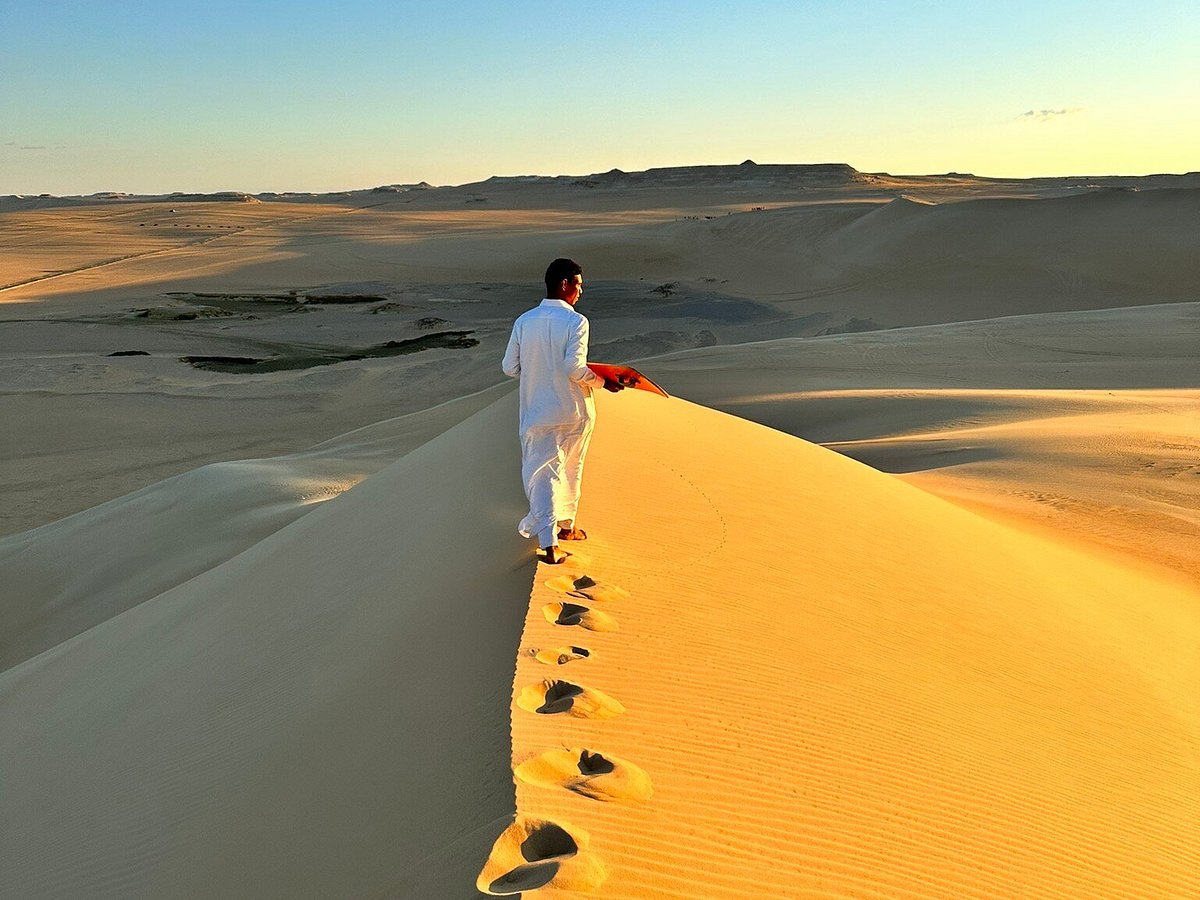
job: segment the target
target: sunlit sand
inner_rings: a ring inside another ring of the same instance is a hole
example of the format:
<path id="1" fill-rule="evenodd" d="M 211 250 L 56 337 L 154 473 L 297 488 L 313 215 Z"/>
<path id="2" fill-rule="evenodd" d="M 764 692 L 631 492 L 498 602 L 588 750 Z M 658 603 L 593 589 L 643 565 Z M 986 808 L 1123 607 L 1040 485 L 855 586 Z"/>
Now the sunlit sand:
<path id="1" fill-rule="evenodd" d="M 1188 897 L 1200 893 L 1200 477 L 1199 185 L 1196 176 L 1018 181 L 745 166 L 551 179 L 499 179 L 459 188 L 241 200 L 0 198 L 1 399 L 0 744 L 5 897 L 253 896 L 425 898 L 524 893 L 533 897 Z M 636 364 L 673 395 L 602 394 L 579 522 L 590 534 L 564 566 L 537 564 L 515 527 L 523 512 L 514 390 L 498 368 L 511 320 L 538 299 L 540 270 L 557 254 L 585 265 L 593 360 Z"/>

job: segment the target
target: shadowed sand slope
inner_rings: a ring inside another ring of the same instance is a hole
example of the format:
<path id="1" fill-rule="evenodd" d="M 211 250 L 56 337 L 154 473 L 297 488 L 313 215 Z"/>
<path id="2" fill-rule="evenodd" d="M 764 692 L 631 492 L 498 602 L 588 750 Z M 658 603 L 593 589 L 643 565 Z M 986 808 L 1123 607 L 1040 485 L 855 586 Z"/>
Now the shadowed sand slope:
<path id="1" fill-rule="evenodd" d="M 772 430 L 681 401 L 630 392 L 603 400 L 582 510 L 591 536 L 575 566 L 539 566 L 517 665 L 512 712 L 518 812 L 590 835 L 588 852 L 607 872 L 598 895 L 609 898 L 822 897 L 928 898 L 1097 897 L 1188 897 L 1200 890 L 1196 824 L 1200 811 L 1200 709 L 1196 697 L 1200 604 L 1196 593 L 985 520 L 861 464 Z M 520 698 L 549 678 L 617 700 L 625 712 L 608 719 L 542 714 Z M 544 604 L 564 601 L 602 610 L 620 629 L 594 632 L 542 616 Z M 575 586 L 582 575 L 613 590 L 603 600 L 586 598 Z M 553 872 L 538 870 L 545 896 L 557 896 Z"/>
<path id="2" fill-rule="evenodd" d="M 522 501 L 513 428 L 516 396 L 509 396 L 339 496 L 217 566 L 0 674 L 0 839 L 4 898 L 378 897 L 386 893 L 415 898 L 466 897 L 498 827 L 513 811 L 507 703 L 523 608 L 533 567 L 515 528 Z M 159 519 L 182 549 L 193 537 L 190 523 Z M 93 541 L 118 543 L 122 536 L 97 528 Z"/>
<path id="3" fill-rule="evenodd" d="M 0 539 L 0 582 L 6 589 L 0 608 L 0 672 L 226 561 L 495 401 L 512 387 L 504 385 L 354 431 L 303 452 L 273 458 L 222 462 L 198 468 L 42 527 Z"/>

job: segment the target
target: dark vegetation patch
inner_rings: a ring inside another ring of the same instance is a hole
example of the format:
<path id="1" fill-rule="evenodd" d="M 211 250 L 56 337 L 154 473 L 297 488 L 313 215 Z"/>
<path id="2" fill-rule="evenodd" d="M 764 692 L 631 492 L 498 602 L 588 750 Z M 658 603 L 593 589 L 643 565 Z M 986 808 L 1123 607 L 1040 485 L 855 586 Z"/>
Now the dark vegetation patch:
<path id="1" fill-rule="evenodd" d="M 304 296 L 305 302 L 327 304 L 344 304 L 377 303 L 387 301 L 387 297 L 378 295 L 360 294 L 309 294 Z"/>
<path id="2" fill-rule="evenodd" d="M 182 356 L 180 360 L 202 370 L 232 373 L 260 373 L 304 369 L 350 361 L 404 355 L 430 349 L 467 349 L 478 345 L 479 341 L 471 337 L 472 331 L 445 331 L 400 341 L 392 341 L 359 350 L 353 350 L 301 353 L 263 358 L 224 356 Z"/>
<path id="3" fill-rule="evenodd" d="M 854 333 L 860 333 L 881 330 L 881 327 L 870 318 L 861 318 L 854 317 L 839 325 L 830 326 L 817 332 L 815 336 L 823 336 Z"/>
<path id="4" fill-rule="evenodd" d="M 186 292 L 168 292 L 167 296 L 179 297 L 189 299 L 201 299 L 225 301 L 296 304 L 302 302 L 302 298 L 295 291 L 284 293 L 216 293 Z"/>
<path id="5" fill-rule="evenodd" d="M 251 357 L 219 356 L 184 356 L 180 359 L 198 368 L 216 371 L 243 371 L 250 367 L 258 366 L 268 360 Z M 269 371 L 264 368 L 259 371 Z"/>
<path id="6" fill-rule="evenodd" d="M 109 357 L 147 356 L 151 355 L 148 351 L 136 350 L 124 350 L 120 351 L 116 351 L 106 355 Z"/>
<path id="7" fill-rule="evenodd" d="M 158 319 L 172 321 L 191 321 L 200 319 L 226 317 L 234 314 L 227 310 L 212 306 L 193 306 L 191 307 L 162 307 L 140 308 L 134 309 L 128 314 L 128 318 L 135 318 Z"/>

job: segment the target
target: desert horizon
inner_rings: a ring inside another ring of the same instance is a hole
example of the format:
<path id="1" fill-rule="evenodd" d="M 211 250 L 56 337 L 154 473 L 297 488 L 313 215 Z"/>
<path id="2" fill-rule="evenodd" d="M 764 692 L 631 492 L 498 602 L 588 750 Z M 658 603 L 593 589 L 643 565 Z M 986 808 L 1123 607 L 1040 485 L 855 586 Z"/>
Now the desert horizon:
<path id="1" fill-rule="evenodd" d="M 674 172 L 715 173 L 749 169 L 774 170 L 843 170 L 857 175 L 899 179 L 966 178 L 997 182 L 1092 181 L 1105 182 L 1116 179 L 1166 179 L 1200 175 L 1200 171 L 1087 172 L 1077 173 L 1066 172 L 1019 175 L 962 171 L 894 173 L 890 171 L 866 171 L 846 162 L 759 162 L 748 158 L 738 163 L 709 162 L 684 165 L 664 165 L 627 169 L 615 166 L 605 170 L 563 174 L 524 172 L 493 173 L 485 177 L 454 182 L 435 183 L 423 178 L 338 188 L 275 190 L 263 188 L 250 190 L 233 187 L 211 189 L 133 190 L 117 190 L 110 187 L 91 190 L 48 192 L 37 190 L 6 190 L 0 194 L 0 199 L 9 201 L 64 200 L 189 199 L 232 200 L 334 196 L 372 192 L 466 188 L 507 182 L 524 183 L 570 182 L 589 179 L 647 176 Z"/>

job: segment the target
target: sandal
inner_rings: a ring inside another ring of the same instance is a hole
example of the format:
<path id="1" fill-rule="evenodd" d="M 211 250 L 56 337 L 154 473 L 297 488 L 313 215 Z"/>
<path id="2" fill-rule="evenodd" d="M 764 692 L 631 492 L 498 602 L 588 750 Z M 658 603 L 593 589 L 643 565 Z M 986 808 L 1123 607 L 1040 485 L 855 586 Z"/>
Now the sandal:
<path id="1" fill-rule="evenodd" d="M 560 529 L 557 536 L 559 540 L 582 541 L 587 540 L 587 535 L 585 531 L 575 527 L 568 529 Z"/>

